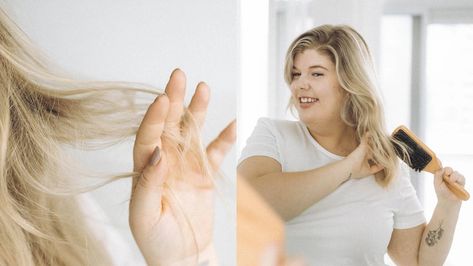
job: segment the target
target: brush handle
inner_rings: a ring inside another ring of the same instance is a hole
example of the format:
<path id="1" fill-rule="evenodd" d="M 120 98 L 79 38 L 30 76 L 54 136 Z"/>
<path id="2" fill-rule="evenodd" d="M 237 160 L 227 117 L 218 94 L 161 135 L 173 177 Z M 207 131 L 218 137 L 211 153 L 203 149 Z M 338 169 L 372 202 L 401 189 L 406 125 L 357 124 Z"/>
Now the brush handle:
<path id="1" fill-rule="evenodd" d="M 469 193 L 461 186 L 458 183 L 450 181 L 447 175 L 444 175 L 443 178 L 444 181 L 449 190 L 453 193 L 460 199 L 464 201 L 467 201 L 470 197 Z"/>

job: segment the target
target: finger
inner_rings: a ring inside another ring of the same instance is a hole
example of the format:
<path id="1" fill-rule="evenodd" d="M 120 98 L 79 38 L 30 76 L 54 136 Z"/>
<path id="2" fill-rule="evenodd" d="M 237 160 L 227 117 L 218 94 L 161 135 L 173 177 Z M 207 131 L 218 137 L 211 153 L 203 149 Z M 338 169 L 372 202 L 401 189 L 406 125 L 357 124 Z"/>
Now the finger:
<path id="1" fill-rule="evenodd" d="M 445 182 L 450 181 L 452 173 L 453 173 L 453 169 L 449 167 L 444 167 L 439 175 L 438 179 L 438 185 L 442 184 L 442 182 Z M 437 184 L 434 180 L 434 183 L 436 186 Z M 436 180 L 435 178 L 433 179 Z"/>
<path id="2" fill-rule="evenodd" d="M 461 185 L 464 185 L 465 184 L 465 180 L 464 176 L 460 173 L 456 171 L 454 171 L 450 176 L 450 181 L 455 182 Z"/>
<path id="3" fill-rule="evenodd" d="M 375 164 L 371 166 L 370 165 L 370 170 L 371 174 L 374 174 L 379 172 L 384 169 L 384 166 L 383 166 L 379 164 Z"/>
<path id="4" fill-rule="evenodd" d="M 175 69 L 172 73 L 169 80 L 168 84 L 166 86 L 165 91 L 169 99 L 169 111 L 168 115 L 166 119 L 166 123 L 165 127 L 169 132 L 177 135 L 180 130 L 180 123 L 184 110 L 184 102 L 186 83 L 186 79 L 185 75 L 183 71 L 179 69 Z"/>
<path id="5" fill-rule="evenodd" d="M 208 86 L 204 82 L 200 82 L 197 86 L 196 90 L 189 105 L 189 110 L 193 116 L 199 128 L 203 126 L 209 102 L 210 96 L 210 90 Z"/>
<path id="6" fill-rule="evenodd" d="M 434 187 L 440 187 L 440 186 L 443 182 L 443 177 L 445 170 L 445 168 L 442 168 L 438 170 L 434 173 Z"/>
<path id="7" fill-rule="evenodd" d="M 136 144 L 149 146 L 151 145 L 155 147 L 164 129 L 166 117 L 167 117 L 169 109 L 169 98 L 165 95 L 159 95 L 156 99 L 149 107 L 142 121 L 138 130 L 136 140 L 135 139 Z"/>
<path id="8" fill-rule="evenodd" d="M 445 167 L 444 170 L 444 175 L 449 176 L 454 172 L 452 168 L 450 167 Z"/>
<path id="9" fill-rule="evenodd" d="M 148 189 L 153 189 L 157 187 L 161 187 L 164 183 L 165 179 L 164 172 L 165 166 L 162 165 L 166 163 L 166 158 L 159 147 L 157 146 L 149 160 L 148 164 L 143 171 L 141 176 L 138 182 L 139 185 Z"/>
<path id="10" fill-rule="evenodd" d="M 132 188 L 130 207 L 131 215 L 136 215 L 133 217 L 143 218 L 152 216 L 157 219 L 161 214 L 162 210 L 162 200 L 164 185 L 167 175 L 167 164 L 166 157 L 160 150 L 158 146 L 153 153 L 149 162 L 144 169 L 141 175 L 137 178 L 136 183 Z"/>
<path id="11" fill-rule="evenodd" d="M 141 123 L 136 136 L 134 148 L 134 170 L 140 172 L 146 164 L 147 161 L 156 146 L 161 146 L 161 138 L 165 125 L 165 120 L 167 116 L 169 108 L 169 98 L 165 95 L 160 95 L 149 107 Z"/>
<path id="12" fill-rule="evenodd" d="M 209 161 L 214 171 L 217 171 L 225 156 L 234 144 L 236 140 L 236 120 L 234 120 L 219 134 L 220 135 L 216 138 L 208 145 L 206 150 Z"/>
<path id="13" fill-rule="evenodd" d="M 145 171 L 149 171 L 149 169 L 153 169 L 153 166 L 156 166 L 161 159 L 162 155 L 162 150 L 159 146 L 155 146 L 155 147 L 148 157 L 142 157 L 146 159 L 146 163 L 141 169 L 143 170 L 137 171 L 135 169 L 135 172 L 139 172 L 142 174 L 141 175 L 133 177 L 132 182 L 132 193 L 135 188 L 138 182 L 138 180 L 143 180 L 140 182 L 146 182 L 148 177 L 151 176 Z"/>

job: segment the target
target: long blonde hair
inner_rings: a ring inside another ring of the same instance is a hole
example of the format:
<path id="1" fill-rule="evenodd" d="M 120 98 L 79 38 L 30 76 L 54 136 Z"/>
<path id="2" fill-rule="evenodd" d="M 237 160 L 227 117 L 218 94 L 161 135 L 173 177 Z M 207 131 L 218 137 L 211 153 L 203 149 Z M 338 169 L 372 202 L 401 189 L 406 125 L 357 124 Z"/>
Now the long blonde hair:
<path id="1" fill-rule="evenodd" d="M 54 74 L 35 50 L 27 38 L 1 8 L 0 10 L 0 206 L 0 265 L 107 265 L 112 263 L 104 247 L 94 236 L 86 225 L 82 212 L 75 196 L 80 189 L 74 189 L 73 167 L 64 161 L 63 144 L 70 144 L 85 149 L 105 147 L 134 136 L 148 104 L 140 104 L 137 95 L 154 96 L 160 94 L 158 90 L 145 85 L 120 82 L 80 82 Z M 211 175 L 199 139 L 197 127 L 190 113 L 186 109 L 182 124 L 184 136 L 174 136 L 164 131 L 164 141 L 175 142 L 180 155 L 191 154 L 197 161 L 207 177 Z M 138 174 L 130 172 L 112 177 L 102 184 L 118 178 L 129 177 Z"/>
<path id="2" fill-rule="evenodd" d="M 296 38 L 288 48 L 284 72 L 285 80 L 289 86 L 292 82 L 292 70 L 295 56 L 307 49 L 313 49 L 327 56 L 335 66 L 338 81 L 346 94 L 340 113 L 342 121 L 351 127 L 355 128 L 358 142 L 368 131 L 371 136 L 369 144 L 375 162 L 384 166 L 384 175 L 376 175 L 376 181 L 383 186 L 387 186 L 397 173 L 398 161 L 391 138 L 386 132 L 382 105 L 377 90 L 374 68 L 368 47 L 362 36 L 351 27 L 344 25 L 323 25 L 307 31 Z"/>

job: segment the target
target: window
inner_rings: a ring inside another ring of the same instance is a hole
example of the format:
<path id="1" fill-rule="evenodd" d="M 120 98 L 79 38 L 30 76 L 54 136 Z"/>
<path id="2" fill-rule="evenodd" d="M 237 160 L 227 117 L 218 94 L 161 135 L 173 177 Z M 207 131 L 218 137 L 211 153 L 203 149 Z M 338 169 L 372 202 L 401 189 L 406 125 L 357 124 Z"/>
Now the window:
<path id="1" fill-rule="evenodd" d="M 390 15 L 382 17 L 381 32 L 381 59 L 379 81 L 381 85 L 381 93 L 383 97 L 383 102 L 386 114 L 387 126 L 389 130 L 395 129 L 398 125 L 403 124 L 410 127 L 410 118 L 411 112 L 410 108 L 411 92 L 411 70 L 412 58 L 411 54 L 412 48 L 412 17 L 403 15 Z"/>
<path id="2" fill-rule="evenodd" d="M 426 100 L 426 112 L 425 117 L 426 121 L 425 140 L 431 147 L 442 161 L 444 166 L 451 166 L 467 177 L 467 186 L 471 194 L 473 171 L 473 142 L 471 138 L 473 134 L 473 69 L 470 64 L 473 60 L 473 24 L 438 24 L 427 25 L 426 91 L 428 96 Z M 473 235 L 471 225 L 473 221 L 473 207 L 469 201 L 468 204 L 463 204 L 457 227 L 454 241 L 448 259 L 448 265 L 465 265 L 462 259 L 470 256 L 471 250 L 466 244 L 470 241 L 469 236 Z M 436 203 L 436 195 L 431 181 L 427 181 L 425 207 L 427 213 L 431 214 Z"/>
<path id="3" fill-rule="evenodd" d="M 470 138 L 473 134 L 473 69 L 471 65 L 473 58 L 473 15 L 456 17 L 457 12 L 437 12 L 425 12 L 420 15 L 404 14 L 383 16 L 381 30 L 381 47 L 380 82 L 385 102 L 388 129 L 393 130 L 399 123 L 418 129 L 420 136 L 442 161 L 444 166 L 451 166 L 469 179 L 473 176 L 473 142 Z M 469 242 L 468 236 L 472 236 L 473 210 L 472 204 L 463 204 L 456 230 L 454 241 L 445 265 L 465 265 L 465 258 L 471 257 L 471 252 L 465 244 Z M 429 174 L 413 175 L 412 180 L 424 205 L 426 216 L 429 221 L 437 202 L 437 198 L 433 184 L 433 175 Z M 466 188 L 471 188 L 471 180 Z"/>

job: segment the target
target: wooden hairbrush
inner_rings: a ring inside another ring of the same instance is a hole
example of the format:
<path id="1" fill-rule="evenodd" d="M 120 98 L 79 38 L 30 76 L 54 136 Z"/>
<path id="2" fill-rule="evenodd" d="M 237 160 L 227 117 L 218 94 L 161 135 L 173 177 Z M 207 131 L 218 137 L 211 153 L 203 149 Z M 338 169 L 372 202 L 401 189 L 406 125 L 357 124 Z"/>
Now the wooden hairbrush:
<path id="1" fill-rule="evenodd" d="M 404 126 L 400 126 L 395 129 L 392 135 L 392 138 L 405 144 L 409 158 L 405 158 L 401 149 L 398 145 L 394 145 L 397 155 L 410 167 L 416 171 L 426 171 L 434 174 L 438 170 L 442 168 L 442 163 L 436 156 L 434 152 L 427 147 L 416 135 Z M 443 179 L 446 185 L 452 193 L 453 193 L 460 199 L 465 201 L 469 199 L 470 195 L 465 189 L 455 182 L 450 181 L 446 175 L 444 174 Z"/>

